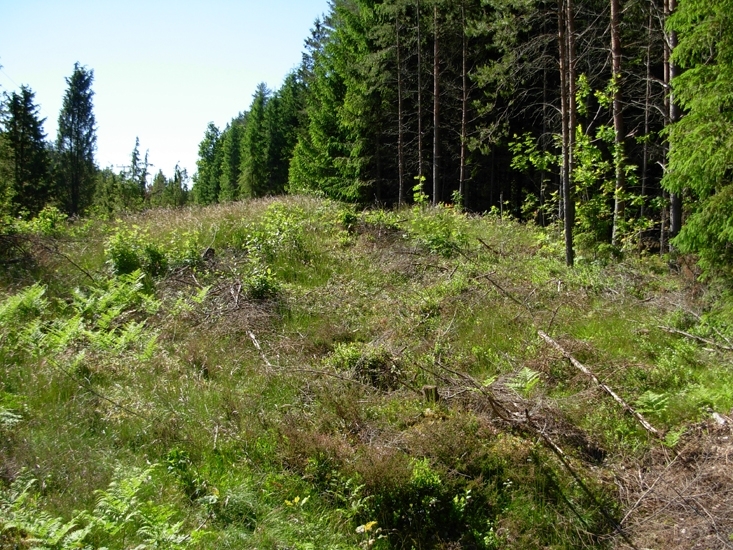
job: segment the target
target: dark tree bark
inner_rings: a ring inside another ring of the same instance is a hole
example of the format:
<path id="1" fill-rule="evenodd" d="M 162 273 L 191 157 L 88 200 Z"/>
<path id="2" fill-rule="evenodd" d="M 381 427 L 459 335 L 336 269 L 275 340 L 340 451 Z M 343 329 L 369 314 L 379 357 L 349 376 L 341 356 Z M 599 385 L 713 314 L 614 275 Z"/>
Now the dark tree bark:
<path id="1" fill-rule="evenodd" d="M 418 179 L 419 185 L 423 186 L 424 176 L 423 134 L 423 116 L 422 93 L 422 55 L 421 32 L 421 23 L 420 0 L 416 0 L 417 39 L 417 103 L 418 143 Z"/>
<path id="2" fill-rule="evenodd" d="M 405 203 L 404 174 L 404 124 L 403 101 L 403 86 L 400 35 L 400 14 L 398 13 L 395 18 L 396 50 L 397 76 L 398 110 L 398 206 L 402 207 Z"/>
<path id="3" fill-rule="evenodd" d="M 435 207 L 440 201 L 440 140 L 440 84 L 439 43 L 438 20 L 438 10 L 437 5 L 434 8 L 434 48 L 433 71 L 433 81 L 434 85 L 433 94 L 433 165 L 433 184 L 432 203 Z"/>
<path id="4" fill-rule="evenodd" d="M 558 36 L 561 97 L 560 96 L 561 114 L 562 159 L 561 173 L 563 210 L 562 215 L 564 221 L 566 265 L 574 266 L 573 228 L 575 215 L 572 182 L 574 138 L 576 122 L 575 89 L 575 73 L 574 69 L 575 59 L 574 18 L 572 0 L 558 0 Z"/>
<path id="5" fill-rule="evenodd" d="M 465 203 L 465 179 L 467 136 L 468 97 L 467 43 L 466 29 L 465 4 L 462 2 L 461 9 L 462 52 L 462 93 L 461 116 L 461 133 L 460 156 L 459 187 L 459 193 L 461 201 Z"/>
<path id="6" fill-rule="evenodd" d="M 611 12 L 611 47 L 612 67 L 613 99 L 612 103 L 614 130 L 614 148 L 615 180 L 614 209 L 612 236 L 612 244 L 615 246 L 619 244 L 619 226 L 624 216 L 624 204 L 623 195 L 625 188 L 625 169 L 624 124 L 622 106 L 621 83 L 621 59 L 620 22 L 620 0 L 611 0 L 610 4 Z"/>

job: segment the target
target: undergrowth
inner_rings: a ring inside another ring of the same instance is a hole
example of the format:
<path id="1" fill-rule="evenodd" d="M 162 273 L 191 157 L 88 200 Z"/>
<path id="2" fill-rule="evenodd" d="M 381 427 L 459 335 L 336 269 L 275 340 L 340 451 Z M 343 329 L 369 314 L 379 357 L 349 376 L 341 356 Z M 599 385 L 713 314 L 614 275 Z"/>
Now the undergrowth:
<path id="1" fill-rule="evenodd" d="M 50 211 L 18 232 L 25 236 L 22 261 L 15 258 L 2 277 L 0 308 L 0 546 L 50 548 L 196 548 L 391 549 L 608 548 L 623 540 L 623 507 L 612 479 L 616 468 L 657 448 L 674 449 L 695 423 L 733 408 L 729 339 L 733 338 L 729 292 L 723 283 L 702 284 L 670 271 L 657 258 L 631 254 L 620 260 L 588 260 L 571 270 L 562 265 L 562 243 L 555 229 L 524 225 L 496 216 L 474 217 L 446 207 L 357 212 L 351 207 L 312 198 L 292 197 L 185 210 L 162 210 L 113 221 L 72 225 Z M 658 440 L 537 335 L 543 329 L 660 431 Z"/>

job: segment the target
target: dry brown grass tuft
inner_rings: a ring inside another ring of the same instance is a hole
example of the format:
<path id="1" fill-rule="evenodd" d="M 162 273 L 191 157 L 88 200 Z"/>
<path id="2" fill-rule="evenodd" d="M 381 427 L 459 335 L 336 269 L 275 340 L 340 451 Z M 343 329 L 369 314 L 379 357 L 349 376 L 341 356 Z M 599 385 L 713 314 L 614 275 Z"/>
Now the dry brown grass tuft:
<path id="1" fill-rule="evenodd" d="M 623 523 L 638 548 L 664 548 L 668 550 L 720 550 L 733 548 L 733 435 L 733 422 L 729 417 L 722 426 L 713 420 L 692 427 L 679 444 L 677 453 L 663 448 L 653 448 L 642 463 L 630 465 L 623 469 L 617 469 L 617 483 L 626 514 Z M 616 548 L 625 550 L 630 547 L 620 541 Z"/>

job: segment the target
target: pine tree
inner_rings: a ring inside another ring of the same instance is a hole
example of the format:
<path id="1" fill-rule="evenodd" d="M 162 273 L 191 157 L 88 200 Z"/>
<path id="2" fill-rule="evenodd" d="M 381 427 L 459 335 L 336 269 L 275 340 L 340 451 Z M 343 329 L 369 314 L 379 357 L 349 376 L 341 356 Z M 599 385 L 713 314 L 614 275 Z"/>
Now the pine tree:
<path id="1" fill-rule="evenodd" d="M 66 79 L 68 87 L 64 97 L 58 123 L 58 132 L 56 144 L 57 158 L 57 182 L 59 197 L 69 215 L 80 215 L 90 203 L 93 195 L 96 170 L 94 156 L 96 149 L 96 126 L 92 100 L 94 93 L 91 87 L 94 76 L 93 72 L 76 62 L 72 76 Z"/>
<path id="2" fill-rule="evenodd" d="M 51 180 L 49 174 L 49 157 L 42 127 L 44 120 L 38 117 L 38 107 L 34 102 L 34 93 L 27 86 L 22 86 L 19 93 L 6 94 L 2 118 L 4 140 L 3 155 L 8 175 L 8 183 L 13 199 L 15 212 L 24 211 L 31 216 L 36 214 L 45 206 L 51 195 Z"/>

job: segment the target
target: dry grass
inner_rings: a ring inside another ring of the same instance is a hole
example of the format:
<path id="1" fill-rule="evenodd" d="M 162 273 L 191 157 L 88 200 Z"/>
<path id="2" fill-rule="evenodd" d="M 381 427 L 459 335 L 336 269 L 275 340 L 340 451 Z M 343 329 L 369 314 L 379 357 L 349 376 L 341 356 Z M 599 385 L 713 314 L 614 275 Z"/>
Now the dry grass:
<path id="1" fill-rule="evenodd" d="M 678 550 L 728 549 L 733 548 L 733 430 L 733 419 L 719 415 L 722 424 L 713 420 L 690 427 L 674 452 L 658 448 L 652 449 L 639 463 L 629 464 L 616 470 L 617 482 L 625 514 L 623 523 L 638 547 Z M 628 549 L 629 545 L 619 544 L 615 548 Z"/>

